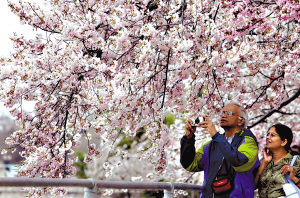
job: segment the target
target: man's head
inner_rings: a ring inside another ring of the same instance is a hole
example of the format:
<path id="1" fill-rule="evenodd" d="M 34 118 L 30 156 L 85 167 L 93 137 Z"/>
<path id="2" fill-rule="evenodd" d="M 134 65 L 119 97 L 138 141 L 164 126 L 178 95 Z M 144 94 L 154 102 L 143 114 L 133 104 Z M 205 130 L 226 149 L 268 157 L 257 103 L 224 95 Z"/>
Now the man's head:
<path id="1" fill-rule="evenodd" d="M 240 105 L 236 103 L 232 102 L 228 103 L 227 103 L 223 109 L 222 113 L 221 122 L 221 127 L 225 129 L 228 128 L 239 127 L 237 128 L 243 129 L 247 127 L 248 117 L 246 110 Z"/>

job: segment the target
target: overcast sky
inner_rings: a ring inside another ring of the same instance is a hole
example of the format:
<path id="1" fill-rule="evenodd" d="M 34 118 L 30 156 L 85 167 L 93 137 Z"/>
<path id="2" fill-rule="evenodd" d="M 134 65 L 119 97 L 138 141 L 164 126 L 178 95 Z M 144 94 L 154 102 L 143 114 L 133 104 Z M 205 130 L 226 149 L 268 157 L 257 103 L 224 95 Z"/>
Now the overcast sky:
<path id="1" fill-rule="evenodd" d="M 1 45 L 0 52 L 0 57 L 6 56 L 5 57 L 9 56 L 13 46 L 11 40 L 9 39 L 13 36 L 14 32 L 21 34 L 28 38 L 33 38 L 35 37 L 35 33 L 31 27 L 27 25 L 21 25 L 19 21 L 19 18 L 12 13 L 7 5 L 7 0 L 0 0 L 0 28 L 1 26 L 0 41 Z M 12 0 L 15 1 L 17 0 Z"/>
<path id="2" fill-rule="evenodd" d="M 13 14 L 10 10 L 10 9 L 7 5 L 7 0 L 0 0 L 0 25 L 1 29 L 0 36 L 0 41 L 1 45 L 0 50 L 0 57 L 8 57 L 13 47 L 13 44 L 10 38 L 13 37 L 14 31 L 18 34 L 23 34 L 25 37 L 30 38 L 34 38 L 37 31 L 33 31 L 33 28 L 27 25 L 21 25 L 18 17 Z M 26 105 L 23 105 L 27 111 L 32 111 L 33 107 L 33 103 L 26 103 Z M 4 108 L 2 104 L 0 102 L 0 109 Z M 15 1 L 17 0 L 12 0 Z"/>

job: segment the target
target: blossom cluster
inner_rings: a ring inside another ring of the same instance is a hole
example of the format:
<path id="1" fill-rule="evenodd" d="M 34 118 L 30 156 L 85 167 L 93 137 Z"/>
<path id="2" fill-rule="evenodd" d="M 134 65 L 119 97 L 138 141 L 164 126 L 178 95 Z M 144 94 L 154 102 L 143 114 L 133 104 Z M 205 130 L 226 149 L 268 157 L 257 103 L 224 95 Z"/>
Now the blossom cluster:
<path id="1" fill-rule="evenodd" d="M 27 177 L 66 178 L 75 174 L 73 151 L 84 141 L 89 141 L 92 137 L 88 131 L 92 128 L 104 144 L 89 144 L 85 163 L 91 163 L 98 158 L 109 167 L 117 167 L 109 164 L 102 150 L 104 145 L 115 155 L 126 155 L 125 151 L 114 152 L 116 148 L 116 142 L 121 134 L 127 137 L 135 137 L 139 129 L 145 128 L 145 135 L 150 142 L 145 149 L 137 151 L 137 159 L 149 162 L 153 167 L 153 175 L 167 175 L 171 179 L 175 179 L 174 172 L 181 168 L 178 162 L 178 146 L 174 146 L 183 133 L 178 133 L 182 128 L 169 129 L 164 123 L 165 113 L 169 110 L 177 119 L 185 119 L 190 116 L 201 115 L 209 116 L 217 125 L 221 110 L 227 101 L 233 100 L 245 106 L 250 115 L 249 124 L 260 138 L 269 123 L 280 122 L 291 126 L 298 141 L 300 126 L 299 112 L 300 77 L 299 56 L 300 11 L 299 2 L 292 0 L 244 0 L 240 1 L 224 0 L 211 1 L 207 0 L 107 0 L 103 1 L 93 0 L 44 0 L 43 6 L 22 0 L 17 3 L 9 2 L 8 4 L 14 14 L 20 17 L 21 23 L 29 25 L 45 34 L 38 33 L 35 39 L 28 39 L 16 33 L 11 38 L 15 45 L 10 57 L 0 59 L 0 99 L 7 107 L 12 108 L 11 112 L 23 129 L 16 132 L 5 141 L 10 145 L 20 144 L 24 150 L 21 155 L 25 158 L 18 175 Z M 34 112 L 25 112 L 22 107 L 24 101 L 36 101 Z M 107 168 L 106 176 L 111 177 L 113 169 Z"/>

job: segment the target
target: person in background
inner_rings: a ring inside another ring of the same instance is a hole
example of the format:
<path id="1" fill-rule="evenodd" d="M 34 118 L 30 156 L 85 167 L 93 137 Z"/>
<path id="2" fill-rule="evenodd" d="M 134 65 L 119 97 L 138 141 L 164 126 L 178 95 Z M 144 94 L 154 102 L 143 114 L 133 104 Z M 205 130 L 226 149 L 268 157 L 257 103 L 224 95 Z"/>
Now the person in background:
<path id="1" fill-rule="evenodd" d="M 212 139 L 196 151 L 195 146 L 195 135 L 196 127 L 192 126 L 193 121 L 190 119 L 186 122 L 185 129 L 186 134 L 181 138 L 181 154 L 180 162 L 185 169 L 192 172 L 200 171 L 204 171 L 204 179 L 200 197 L 203 198 L 228 198 L 233 198 L 237 197 L 250 198 L 254 198 L 254 181 L 253 170 L 259 166 L 258 153 L 258 146 L 256 138 L 250 130 L 246 129 L 248 117 L 246 110 L 240 105 L 236 103 L 228 103 L 223 109 L 220 122 L 221 127 L 226 131 L 223 135 L 219 133 L 212 122 L 208 117 L 204 116 L 205 120 L 197 125 L 197 126 L 202 128 L 202 131 L 208 131 Z M 217 195 L 213 189 L 212 185 L 216 178 L 218 172 L 224 168 L 224 164 L 228 169 L 224 171 L 231 176 L 233 188 L 228 192 Z"/>
<path id="2" fill-rule="evenodd" d="M 288 127 L 282 124 L 274 124 L 268 131 L 266 135 L 266 145 L 263 151 L 263 157 L 255 179 L 255 185 L 258 186 L 259 194 L 261 198 L 272 198 L 285 197 L 285 193 L 283 189 L 282 185 L 286 183 L 286 179 L 284 175 L 289 174 L 290 179 L 300 188 L 300 158 L 298 157 L 295 162 L 293 167 L 289 166 L 293 157 L 291 154 L 291 150 L 290 146 L 293 138 L 292 130 Z"/>
<path id="3" fill-rule="evenodd" d="M 290 153 L 293 155 L 300 155 L 300 147 L 297 145 L 293 145 L 291 148 L 292 152 Z"/>

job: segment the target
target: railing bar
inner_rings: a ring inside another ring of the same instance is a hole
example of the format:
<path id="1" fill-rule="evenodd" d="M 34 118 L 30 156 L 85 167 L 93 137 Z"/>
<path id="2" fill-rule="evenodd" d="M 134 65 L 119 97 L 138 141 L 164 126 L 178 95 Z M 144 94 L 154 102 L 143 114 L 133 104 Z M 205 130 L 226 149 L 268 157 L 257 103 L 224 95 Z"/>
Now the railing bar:
<path id="1" fill-rule="evenodd" d="M 192 190 L 201 191 L 201 189 L 202 187 L 198 185 L 193 184 L 177 183 L 173 183 L 174 187 L 174 189 L 188 190 Z"/>
<path id="2" fill-rule="evenodd" d="M 0 186 L 13 186 L 18 187 L 16 186 L 21 186 L 32 187 L 30 186 L 39 187 L 53 186 L 58 187 L 73 187 L 71 186 L 82 187 L 93 188 L 93 181 L 91 180 L 77 179 L 61 179 L 49 178 L 45 179 L 41 178 L 12 178 L 0 177 Z"/>
<path id="3" fill-rule="evenodd" d="M 143 182 L 117 181 L 108 181 L 98 180 L 94 180 L 97 187 L 100 188 L 107 188 L 126 189 L 156 189 L 160 190 L 167 189 L 171 189 L 171 187 L 169 183 L 161 182 Z"/>
<path id="4" fill-rule="evenodd" d="M 170 190 L 171 188 L 170 183 L 168 182 L 134 182 L 114 181 L 108 181 L 98 180 L 94 180 L 97 187 L 100 188 L 115 188 L 122 189 L 120 188 L 129 189 L 157 189 L 164 190 L 162 189 Z M 174 189 L 193 190 L 201 190 L 201 186 L 197 185 L 180 183 L 173 183 L 174 187 Z"/>
<path id="5" fill-rule="evenodd" d="M 197 185 L 181 183 L 159 182 L 142 182 L 120 181 L 107 181 L 103 180 L 81 179 L 63 179 L 51 178 L 47 179 L 41 178 L 14 178 L 0 177 L 0 186 L 12 186 L 19 187 L 23 186 L 30 187 L 32 186 L 37 187 L 45 187 L 49 186 L 60 187 L 80 187 L 93 188 L 95 184 L 97 188 L 103 188 L 126 189 L 146 189 L 167 190 L 171 190 L 173 186 L 173 188 L 179 190 L 179 189 L 184 190 L 193 190 L 200 191 L 202 186 Z"/>

